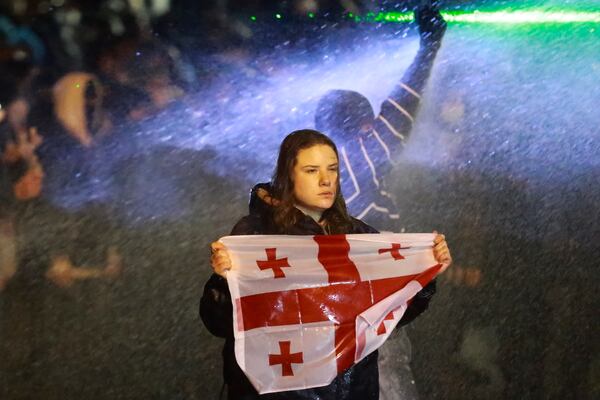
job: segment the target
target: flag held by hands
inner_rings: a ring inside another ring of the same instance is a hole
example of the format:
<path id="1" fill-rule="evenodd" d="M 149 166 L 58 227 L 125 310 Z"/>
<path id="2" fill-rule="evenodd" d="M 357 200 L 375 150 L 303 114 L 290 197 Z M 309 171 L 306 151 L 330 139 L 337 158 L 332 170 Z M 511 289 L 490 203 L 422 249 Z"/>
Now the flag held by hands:
<path id="1" fill-rule="evenodd" d="M 236 361 L 260 394 L 264 393 L 311 388 L 328 385 L 336 376 L 364 358 L 383 344 L 403 315 L 411 299 L 434 278 L 441 266 L 435 260 L 433 254 L 433 234 L 372 234 L 298 236 L 276 235 L 231 236 L 220 239 L 229 252 L 233 264 L 227 279 L 233 302 Z"/>

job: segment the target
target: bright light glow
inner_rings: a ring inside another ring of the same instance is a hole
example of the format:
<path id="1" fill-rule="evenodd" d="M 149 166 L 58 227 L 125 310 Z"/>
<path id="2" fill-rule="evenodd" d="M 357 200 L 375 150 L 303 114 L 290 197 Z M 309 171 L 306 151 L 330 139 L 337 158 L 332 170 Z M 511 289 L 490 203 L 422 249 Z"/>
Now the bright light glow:
<path id="1" fill-rule="evenodd" d="M 478 12 L 470 14 L 457 14 L 452 13 L 444 14 L 444 18 L 449 21 L 456 22 L 488 23 L 509 24 L 524 24 L 547 23 L 573 23 L 596 22 L 600 22 L 600 12 L 556 12 L 534 11 L 516 11 L 510 12 L 500 11 L 498 12 Z"/>
<path id="2" fill-rule="evenodd" d="M 574 23 L 595 23 L 600 22 L 600 12 L 555 11 L 528 10 L 524 11 L 466 12 L 441 12 L 444 19 L 449 22 L 479 23 L 496 24 L 551 24 Z M 375 15 L 369 15 L 360 19 L 365 21 L 388 22 L 409 22 L 413 20 L 413 13 L 382 12 Z"/>

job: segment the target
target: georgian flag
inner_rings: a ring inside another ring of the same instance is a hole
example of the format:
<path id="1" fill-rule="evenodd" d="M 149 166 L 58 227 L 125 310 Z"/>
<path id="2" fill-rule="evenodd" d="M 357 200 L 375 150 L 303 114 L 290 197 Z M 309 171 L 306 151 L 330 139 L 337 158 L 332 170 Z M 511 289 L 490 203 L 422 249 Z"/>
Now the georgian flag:
<path id="1" fill-rule="evenodd" d="M 298 236 L 274 235 L 230 236 L 219 239 L 229 250 L 232 263 L 227 279 L 232 298 L 234 313 L 235 354 L 239 365 L 259 393 L 264 393 L 303 389 L 328 385 L 336 376 L 359 361 L 382 345 L 401 318 L 414 295 L 433 279 L 441 267 L 433 257 L 433 234 L 387 234 L 372 234 Z"/>

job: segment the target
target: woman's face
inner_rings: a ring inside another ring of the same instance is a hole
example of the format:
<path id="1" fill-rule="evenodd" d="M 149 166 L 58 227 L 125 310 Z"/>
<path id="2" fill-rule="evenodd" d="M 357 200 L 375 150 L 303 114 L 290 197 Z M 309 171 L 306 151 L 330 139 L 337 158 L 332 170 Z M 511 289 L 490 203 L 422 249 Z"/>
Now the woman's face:
<path id="1" fill-rule="evenodd" d="M 333 206 L 337 193 L 338 165 L 338 160 L 335 152 L 329 145 L 315 145 L 299 151 L 296 158 L 296 164 L 293 169 L 292 174 L 292 178 L 294 185 L 294 194 L 296 203 L 301 206 L 312 211 L 318 212 L 322 212 Z"/>

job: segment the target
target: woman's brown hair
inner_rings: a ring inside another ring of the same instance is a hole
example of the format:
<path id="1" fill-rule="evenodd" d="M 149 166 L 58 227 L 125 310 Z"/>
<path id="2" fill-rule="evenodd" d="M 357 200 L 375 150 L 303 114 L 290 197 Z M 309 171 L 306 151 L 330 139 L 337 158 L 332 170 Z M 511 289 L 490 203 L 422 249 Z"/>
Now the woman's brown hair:
<path id="1" fill-rule="evenodd" d="M 332 148 L 339 160 L 338 151 L 333 141 L 325 135 L 315 130 L 305 129 L 292 132 L 281 143 L 276 167 L 272 180 L 272 185 L 274 197 L 280 200 L 280 204 L 273 210 L 273 221 L 277 230 L 285 234 L 297 221 L 299 215 L 298 211 L 294 206 L 295 201 L 294 194 L 293 170 L 297 162 L 297 156 L 300 150 L 306 149 L 316 145 L 326 145 Z M 332 206 L 323 213 L 322 217 L 330 233 L 346 233 L 350 228 L 351 222 L 341 190 L 339 176 L 339 172 L 336 184 L 336 197 Z"/>

